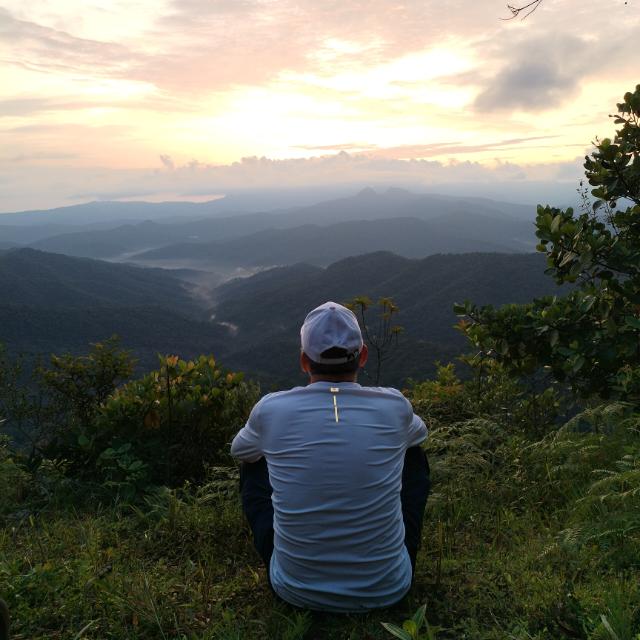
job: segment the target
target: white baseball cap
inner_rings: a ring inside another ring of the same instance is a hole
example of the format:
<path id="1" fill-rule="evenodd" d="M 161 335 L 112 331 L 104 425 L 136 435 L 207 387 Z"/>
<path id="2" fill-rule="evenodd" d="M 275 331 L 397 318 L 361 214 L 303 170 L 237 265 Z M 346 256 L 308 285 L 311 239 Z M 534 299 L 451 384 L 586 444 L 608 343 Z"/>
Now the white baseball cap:
<path id="1" fill-rule="evenodd" d="M 328 301 L 314 309 L 307 315 L 301 329 L 301 349 L 312 361 L 322 364 L 340 364 L 348 362 L 357 357 L 363 346 L 363 339 L 357 319 L 354 313 L 345 307 L 332 301 Z M 332 348 L 344 349 L 348 356 L 337 358 L 323 358 L 322 353 Z"/>

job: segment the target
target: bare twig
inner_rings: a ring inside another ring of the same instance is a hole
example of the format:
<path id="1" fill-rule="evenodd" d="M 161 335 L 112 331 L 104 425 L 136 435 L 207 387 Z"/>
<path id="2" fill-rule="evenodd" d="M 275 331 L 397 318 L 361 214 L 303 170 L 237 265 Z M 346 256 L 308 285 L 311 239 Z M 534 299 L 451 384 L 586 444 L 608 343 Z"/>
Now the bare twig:
<path id="1" fill-rule="evenodd" d="M 539 7 L 543 0 L 534 0 L 524 5 L 520 6 L 506 5 L 512 15 L 507 18 L 501 18 L 504 20 L 511 20 L 519 16 L 524 12 L 522 19 L 524 19 L 530 15 Z"/>

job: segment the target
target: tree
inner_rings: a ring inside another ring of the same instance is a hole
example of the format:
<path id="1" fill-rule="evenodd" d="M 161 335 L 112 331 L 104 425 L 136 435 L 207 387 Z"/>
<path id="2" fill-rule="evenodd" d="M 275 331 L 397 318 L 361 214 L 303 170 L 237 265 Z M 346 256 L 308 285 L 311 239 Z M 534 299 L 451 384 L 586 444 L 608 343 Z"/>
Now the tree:
<path id="1" fill-rule="evenodd" d="M 380 383 L 383 363 L 389 358 L 391 348 L 397 344 L 399 334 L 403 331 L 403 327 L 393 324 L 393 316 L 400 311 L 391 298 L 380 298 L 377 303 L 378 308 L 378 317 L 372 321 L 367 315 L 367 311 L 374 305 L 371 299 L 365 296 L 359 296 L 344 305 L 355 313 L 359 318 L 364 338 L 374 359 L 375 373 L 373 379 L 376 386 Z"/>
<path id="2" fill-rule="evenodd" d="M 538 206 L 536 224 L 539 250 L 547 254 L 548 272 L 559 284 L 568 283 L 574 288 L 565 296 L 540 298 L 527 305 L 508 305 L 498 310 L 490 306 L 479 308 L 468 302 L 454 308 L 463 318 L 457 326 L 482 353 L 503 363 L 515 373 L 530 373 L 543 366 L 559 380 L 564 380 L 581 396 L 597 395 L 636 401 L 640 400 L 640 85 L 632 92 L 626 93 L 615 117 L 615 123 L 621 126 L 613 139 L 596 140 L 594 151 L 584 159 L 585 175 L 592 188 L 593 204 L 578 214 L 571 208 L 563 210 L 547 206 Z"/>

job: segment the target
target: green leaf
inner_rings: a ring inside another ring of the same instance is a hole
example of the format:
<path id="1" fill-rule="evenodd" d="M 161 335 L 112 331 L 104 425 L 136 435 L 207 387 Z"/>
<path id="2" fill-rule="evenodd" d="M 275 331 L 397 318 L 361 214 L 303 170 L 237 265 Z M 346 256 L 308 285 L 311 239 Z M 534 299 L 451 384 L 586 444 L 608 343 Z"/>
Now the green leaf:
<path id="1" fill-rule="evenodd" d="M 403 629 L 408 633 L 409 633 L 412 638 L 417 638 L 418 628 L 415 622 L 411 619 L 412 620 L 405 620 L 403 623 Z"/>
<path id="2" fill-rule="evenodd" d="M 596 297 L 594 296 L 585 296 L 580 306 L 580 310 L 584 313 L 588 312 L 593 306 L 594 305 L 596 301 Z"/>
<path id="3" fill-rule="evenodd" d="M 401 628 L 395 625 L 390 623 L 386 623 L 382 622 L 381 625 L 390 633 L 394 636 L 403 640 L 413 640 L 410 634 Z"/>
<path id="4" fill-rule="evenodd" d="M 586 360 L 583 356 L 578 356 L 580 357 L 577 357 L 573 364 L 572 371 L 573 373 L 577 373 L 584 365 Z"/>
<path id="5" fill-rule="evenodd" d="M 564 267 L 564 266 L 578 257 L 575 253 L 568 251 L 570 252 L 566 252 L 564 256 L 559 265 L 560 267 Z"/>
<path id="6" fill-rule="evenodd" d="M 559 333 L 557 329 L 553 329 L 550 333 L 549 336 L 550 347 L 555 347 L 557 344 L 559 340 Z"/>
<path id="7" fill-rule="evenodd" d="M 416 625 L 417 629 L 420 630 L 424 624 L 426 612 L 426 603 L 417 610 L 412 619 Z"/>
<path id="8" fill-rule="evenodd" d="M 600 617 L 603 625 L 609 634 L 611 639 L 612 640 L 620 640 L 620 639 L 616 632 L 614 631 L 605 615 L 603 613 Z"/>
<path id="9" fill-rule="evenodd" d="M 640 329 L 640 318 L 632 316 L 625 316 L 624 320 L 626 325 L 635 329 Z"/>

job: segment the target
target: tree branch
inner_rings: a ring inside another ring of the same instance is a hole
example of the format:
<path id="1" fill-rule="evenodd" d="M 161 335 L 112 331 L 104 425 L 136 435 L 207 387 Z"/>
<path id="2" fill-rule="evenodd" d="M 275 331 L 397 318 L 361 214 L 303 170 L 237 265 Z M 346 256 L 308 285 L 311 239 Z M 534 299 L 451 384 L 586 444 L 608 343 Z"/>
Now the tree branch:
<path id="1" fill-rule="evenodd" d="M 507 18 L 502 18 L 502 20 L 511 20 L 519 16 L 522 12 L 526 12 L 521 18 L 524 19 L 530 15 L 539 7 L 543 0 L 534 0 L 524 5 L 520 6 L 507 5 L 507 7 L 511 13 L 511 17 Z"/>

